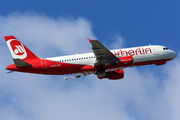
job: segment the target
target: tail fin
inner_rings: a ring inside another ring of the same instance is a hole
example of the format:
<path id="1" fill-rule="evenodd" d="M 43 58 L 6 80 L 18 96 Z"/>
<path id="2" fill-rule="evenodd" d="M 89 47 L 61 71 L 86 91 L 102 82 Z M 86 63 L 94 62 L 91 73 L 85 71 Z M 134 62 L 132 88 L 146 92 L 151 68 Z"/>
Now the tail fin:
<path id="1" fill-rule="evenodd" d="M 38 57 L 25 46 L 21 43 L 13 36 L 4 36 L 5 39 L 9 49 L 14 60 L 15 59 L 28 60 L 38 58 Z"/>
<path id="2" fill-rule="evenodd" d="M 28 61 L 33 59 L 37 59 L 38 57 L 25 46 L 21 43 L 13 36 L 4 36 L 5 39 L 11 54 L 14 60 L 15 65 L 18 67 L 19 66 L 20 68 L 20 66 L 22 67 L 28 65 L 27 61 L 28 63 Z"/>

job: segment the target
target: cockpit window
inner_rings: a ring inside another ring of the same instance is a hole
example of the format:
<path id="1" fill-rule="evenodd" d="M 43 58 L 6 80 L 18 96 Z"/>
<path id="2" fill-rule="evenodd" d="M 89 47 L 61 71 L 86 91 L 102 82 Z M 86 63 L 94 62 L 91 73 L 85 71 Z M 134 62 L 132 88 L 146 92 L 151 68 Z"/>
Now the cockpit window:
<path id="1" fill-rule="evenodd" d="M 163 50 L 168 50 L 168 48 L 163 48 Z"/>

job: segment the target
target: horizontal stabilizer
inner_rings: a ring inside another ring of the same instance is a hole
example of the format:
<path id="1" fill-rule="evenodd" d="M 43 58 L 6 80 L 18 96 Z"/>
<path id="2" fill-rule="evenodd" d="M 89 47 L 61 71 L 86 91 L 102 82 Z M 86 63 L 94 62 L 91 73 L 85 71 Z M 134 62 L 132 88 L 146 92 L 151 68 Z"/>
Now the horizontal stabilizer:
<path id="1" fill-rule="evenodd" d="M 32 65 L 20 59 L 13 59 L 16 66 L 17 67 L 28 67 Z"/>
<path id="2" fill-rule="evenodd" d="M 16 72 L 11 70 L 6 73 L 9 73 Z"/>

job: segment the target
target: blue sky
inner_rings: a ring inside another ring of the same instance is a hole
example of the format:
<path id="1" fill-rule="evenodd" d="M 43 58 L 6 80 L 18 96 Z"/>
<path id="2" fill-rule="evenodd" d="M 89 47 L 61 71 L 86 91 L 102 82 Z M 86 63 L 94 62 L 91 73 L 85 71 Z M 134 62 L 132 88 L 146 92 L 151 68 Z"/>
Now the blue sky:
<path id="1" fill-rule="evenodd" d="M 156 0 L 146 1 L 142 0 L 134 1 L 115 0 L 109 1 L 102 0 L 96 1 L 85 1 L 79 0 L 75 1 L 59 0 L 49 1 L 51 0 L 38 1 L 32 0 L 28 2 L 21 0 L 5 0 L 0 2 L 1 5 L 0 10 L 0 50 L 2 56 L 0 60 L 0 113 L 1 119 L 18 120 L 35 120 L 40 119 L 47 120 L 51 119 L 56 120 L 63 119 L 68 120 L 72 119 L 79 120 L 85 120 L 100 119 L 107 120 L 111 119 L 116 120 L 122 119 L 127 120 L 163 120 L 176 120 L 180 118 L 180 108 L 179 103 L 180 99 L 179 90 L 180 68 L 179 57 L 163 66 L 145 66 L 125 69 L 125 78 L 118 81 L 98 80 L 96 76 L 92 75 L 74 80 L 64 81 L 62 76 L 49 76 L 20 73 L 16 73 L 6 74 L 5 66 L 13 63 L 10 53 L 2 36 L 9 35 L 14 35 L 31 50 L 40 57 L 47 57 L 70 54 L 89 52 L 92 48 L 85 38 L 94 38 L 99 40 L 110 49 L 116 48 L 129 47 L 151 44 L 157 44 L 164 45 L 174 50 L 179 53 L 180 37 L 179 33 L 180 29 L 180 10 L 179 6 L 180 2 L 177 0 Z"/>
<path id="2" fill-rule="evenodd" d="M 154 0 L 148 1 L 140 0 L 134 1 L 114 0 L 110 1 L 105 0 L 95 1 L 93 0 L 89 1 L 79 0 L 75 1 L 69 0 L 70 1 L 62 0 L 57 0 L 49 1 L 51 0 L 41 1 L 34 1 L 34 0 L 27 2 L 28 1 L 19 0 L 15 1 L 11 0 L 6 0 L 8 1 L 1 2 L 1 6 L 0 10 L 2 15 L 6 15 L 11 13 L 15 11 L 22 12 L 31 10 L 36 12 L 39 14 L 43 14 L 49 17 L 57 18 L 58 16 L 67 17 L 71 17 L 75 18 L 80 17 L 84 17 L 92 23 L 93 29 L 93 33 L 101 40 L 107 41 L 111 41 L 112 35 L 116 34 L 120 34 L 126 41 L 126 46 L 133 46 L 149 44 L 163 44 L 167 46 L 171 43 L 170 47 L 176 46 L 176 45 L 180 44 L 179 40 L 180 36 L 178 31 L 180 31 L 180 18 L 179 13 L 180 15 L 179 0 Z"/>

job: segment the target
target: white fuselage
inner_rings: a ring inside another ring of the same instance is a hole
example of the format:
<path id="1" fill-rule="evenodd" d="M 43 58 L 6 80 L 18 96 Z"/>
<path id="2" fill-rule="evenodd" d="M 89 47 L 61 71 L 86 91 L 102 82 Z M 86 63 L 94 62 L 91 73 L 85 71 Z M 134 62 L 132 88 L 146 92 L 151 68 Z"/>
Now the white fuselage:
<path id="1" fill-rule="evenodd" d="M 130 48 L 121 49 L 109 50 L 102 44 L 97 40 L 93 40 L 88 38 L 88 40 L 92 46 L 92 53 L 88 53 L 72 55 L 56 57 L 48 58 L 39 58 L 25 46 L 13 36 L 4 36 L 5 40 L 7 44 L 13 58 L 14 64 L 6 66 L 6 70 L 14 71 L 32 73 L 38 74 L 55 75 L 62 75 L 80 73 L 82 74 L 71 77 L 69 77 L 73 79 L 88 75 L 92 73 L 95 73 L 99 79 L 107 78 L 113 80 L 121 79 L 124 77 L 124 73 L 123 68 L 137 66 L 153 64 L 160 65 L 164 64 L 168 61 L 174 59 L 177 55 L 177 53 L 169 49 L 164 46 L 156 45 L 143 46 Z M 70 78 L 65 78 L 66 80 Z"/>
<path id="2" fill-rule="evenodd" d="M 150 45 L 148 46 L 143 46 L 130 48 L 120 49 L 110 50 L 116 57 L 133 56 L 133 59 L 134 63 L 138 63 L 151 61 L 162 60 L 166 60 L 175 58 L 177 55 L 174 51 L 170 50 L 164 46 L 156 45 Z M 96 63 L 96 58 L 94 54 L 95 53 L 85 53 L 83 54 L 79 54 L 63 56 L 58 57 L 46 58 L 47 60 L 51 60 L 55 62 L 59 62 L 72 64 L 87 65 L 94 65 L 95 61 Z"/>

